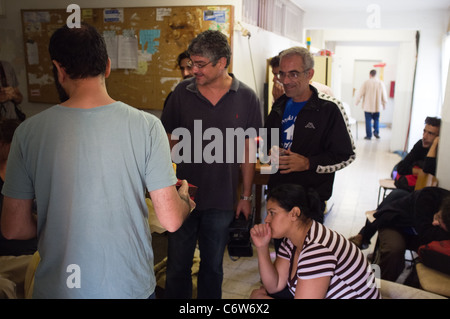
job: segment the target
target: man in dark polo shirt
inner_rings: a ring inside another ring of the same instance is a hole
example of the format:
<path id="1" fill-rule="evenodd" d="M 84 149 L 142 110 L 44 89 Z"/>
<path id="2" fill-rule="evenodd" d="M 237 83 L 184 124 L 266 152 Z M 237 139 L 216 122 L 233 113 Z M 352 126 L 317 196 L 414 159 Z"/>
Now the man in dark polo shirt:
<path id="1" fill-rule="evenodd" d="M 254 91 L 227 72 L 231 57 L 231 49 L 225 35 L 218 31 L 209 30 L 198 35 L 191 43 L 188 49 L 192 63 L 194 78 L 183 81 L 175 89 L 168 100 L 161 119 L 168 135 L 172 150 L 172 159 L 177 165 L 177 178 L 188 180 L 199 188 L 195 196 L 196 208 L 178 231 L 169 234 L 167 273 L 165 292 L 165 298 L 192 298 L 192 287 L 191 268 L 197 241 L 201 256 L 201 262 L 198 276 L 197 293 L 198 298 L 220 299 L 223 276 L 222 261 L 228 239 L 228 228 L 233 219 L 241 213 L 248 217 L 251 212 L 252 183 L 255 163 L 247 155 L 243 161 L 243 154 L 256 155 L 249 153 L 251 136 L 247 136 L 242 144 L 229 136 L 230 132 L 249 131 L 257 132 L 262 125 L 260 102 Z M 240 170 L 242 174 L 242 190 L 241 199 L 237 201 L 236 196 Z"/>

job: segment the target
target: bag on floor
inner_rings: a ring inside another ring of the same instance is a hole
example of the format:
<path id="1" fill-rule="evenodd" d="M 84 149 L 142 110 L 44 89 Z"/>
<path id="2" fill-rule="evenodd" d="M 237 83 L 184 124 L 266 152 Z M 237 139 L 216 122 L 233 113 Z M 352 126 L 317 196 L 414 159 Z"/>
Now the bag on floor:
<path id="1" fill-rule="evenodd" d="M 244 215 L 241 213 L 238 219 L 234 219 L 229 228 L 229 241 L 227 246 L 229 255 L 232 259 L 238 257 L 253 257 L 253 248 L 251 242 L 250 234 L 250 230 L 254 224 L 254 213 L 247 219 L 245 219 Z"/>
<path id="2" fill-rule="evenodd" d="M 422 263 L 426 266 L 450 275 L 450 240 L 445 240 L 441 241 L 434 241 L 427 244 L 419 247 L 418 252 L 419 257 Z"/>

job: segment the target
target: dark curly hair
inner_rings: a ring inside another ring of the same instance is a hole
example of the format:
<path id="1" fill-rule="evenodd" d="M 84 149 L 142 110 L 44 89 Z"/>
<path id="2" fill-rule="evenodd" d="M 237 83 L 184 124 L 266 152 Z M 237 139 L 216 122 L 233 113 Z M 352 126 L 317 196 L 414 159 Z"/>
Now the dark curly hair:
<path id="1" fill-rule="evenodd" d="M 71 79 L 79 79 L 98 76 L 105 73 L 108 60 L 108 56 L 105 42 L 101 34 L 92 26 L 86 23 L 82 23 L 80 28 L 69 28 L 66 24 L 54 32 L 50 39 L 49 47 L 49 51 L 51 59 L 57 61 L 65 70 L 68 75 Z"/>
<path id="2" fill-rule="evenodd" d="M 267 196 L 267 200 L 271 199 L 277 202 L 280 206 L 282 208 L 287 211 L 291 211 L 295 207 L 299 207 L 302 213 L 300 217 L 304 222 L 308 219 L 319 221 L 323 218 L 320 208 L 320 201 L 318 193 L 314 189 L 310 188 L 306 189 L 300 185 L 294 184 L 282 184 L 271 189 Z"/>
<path id="3" fill-rule="evenodd" d="M 227 38 L 222 32 L 214 30 L 208 30 L 201 33 L 194 39 L 193 39 L 188 48 L 189 56 L 197 55 L 209 58 L 213 62 L 214 66 L 220 58 L 225 57 L 227 61 L 226 67 L 228 67 L 231 61 L 231 48 L 228 42 Z"/>
<path id="4" fill-rule="evenodd" d="M 440 127 L 441 125 L 441 119 L 437 117 L 427 117 L 425 120 L 425 124 L 432 125 L 430 126 L 436 127 Z"/>

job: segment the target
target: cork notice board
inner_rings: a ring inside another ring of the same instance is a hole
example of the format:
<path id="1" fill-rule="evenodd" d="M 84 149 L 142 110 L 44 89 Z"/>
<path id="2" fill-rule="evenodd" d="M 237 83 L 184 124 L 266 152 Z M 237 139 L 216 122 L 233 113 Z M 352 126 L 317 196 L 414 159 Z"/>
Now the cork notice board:
<path id="1" fill-rule="evenodd" d="M 81 20 L 95 26 L 104 37 L 108 47 L 108 53 L 112 61 L 113 68 L 110 76 L 106 81 L 107 89 L 112 97 L 140 109 L 161 110 L 166 97 L 181 80 L 181 76 L 176 64 L 177 55 L 187 49 L 190 42 L 197 34 L 208 29 L 219 30 L 227 36 L 232 46 L 233 20 L 233 6 L 184 6 L 182 7 L 155 7 L 99 9 L 89 9 L 81 8 Z M 51 63 L 48 52 L 48 43 L 53 31 L 65 24 L 71 13 L 63 9 L 35 10 L 22 10 L 22 19 L 27 77 L 28 97 L 30 102 L 35 102 L 57 104 L 59 100 L 54 83 Z"/>

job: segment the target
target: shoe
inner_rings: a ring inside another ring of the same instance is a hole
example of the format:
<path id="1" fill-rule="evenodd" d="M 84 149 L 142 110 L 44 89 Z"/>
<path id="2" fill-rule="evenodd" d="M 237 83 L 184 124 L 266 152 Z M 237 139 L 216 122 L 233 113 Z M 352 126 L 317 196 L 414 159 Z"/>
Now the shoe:
<path id="1" fill-rule="evenodd" d="M 364 137 L 365 140 L 371 140 L 371 137 L 366 137 L 368 136 Z"/>
<path id="2" fill-rule="evenodd" d="M 374 136 L 378 139 L 381 137 L 379 135 L 375 135 L 374 133 Z"/>
<path id="3" fill-rule="evenodd" d="M 356 245 L 359 249 L 364 250 L 368 248 L 370 244 L 370 240 L 369 242 L 363 242 L 363 238 L 362 235 L 358 234 L 358 235 L 353 236 L 348 239 L 348 240 Z"/>
<path id="4" fill-rule="evenodd" d="M 358 234 L 358 235 L 350 237 L 348 240 L 353 243 L 360 249 L 362 249 L 362 236 Z"/>

